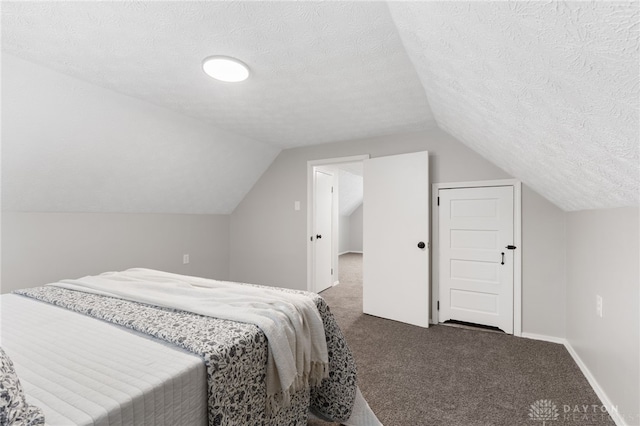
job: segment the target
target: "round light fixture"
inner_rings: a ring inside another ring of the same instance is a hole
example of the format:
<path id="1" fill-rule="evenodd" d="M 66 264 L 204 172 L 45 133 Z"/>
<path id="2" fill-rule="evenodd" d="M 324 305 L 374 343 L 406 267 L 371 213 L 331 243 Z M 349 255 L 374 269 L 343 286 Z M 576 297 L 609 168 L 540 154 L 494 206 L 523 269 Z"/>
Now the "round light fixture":
<path id="1" fill-rule="evenodd" d="M 204 59 L 202 66 L 205 73 L 215 79 L 226 82 L 240 82 L 246 80 L 249 75 L 249 69 L 245 64 L 238 60 L 230 57 L 220 56 L 212 56 Z"/>

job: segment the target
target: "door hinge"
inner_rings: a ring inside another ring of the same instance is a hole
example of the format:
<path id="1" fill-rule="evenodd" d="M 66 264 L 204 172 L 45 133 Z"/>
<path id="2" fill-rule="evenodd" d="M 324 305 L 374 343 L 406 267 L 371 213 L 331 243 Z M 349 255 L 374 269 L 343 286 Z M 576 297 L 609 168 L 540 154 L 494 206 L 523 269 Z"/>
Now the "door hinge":
<path id="1" fill-rule="evenodd" d="M 440 203 L 440 198 L 438 195 L 437 200 L 437 204 L 439 207 Z"/>
<path id="2" fill-rule="evenodd" d="M 313 236 L 311 236 L 310 239 L 311 243 L 313 240 Z"/>
<path id="3" fill-rule="evenodd" d="M 440 308 L 440 303 L 441 302 L 437 301 L 437 310 L 441 309 Z"/>
<path id="4" fill-rule="evenodd" d="M 334 189 L 332 186 L 331 188 L 331 193 L 335 192 L 334 191 Z"/>
<path id="5" fill-rule="evenodd" d="M 333 268 L 331 268 L 331 275 L 333 275 Z"/>

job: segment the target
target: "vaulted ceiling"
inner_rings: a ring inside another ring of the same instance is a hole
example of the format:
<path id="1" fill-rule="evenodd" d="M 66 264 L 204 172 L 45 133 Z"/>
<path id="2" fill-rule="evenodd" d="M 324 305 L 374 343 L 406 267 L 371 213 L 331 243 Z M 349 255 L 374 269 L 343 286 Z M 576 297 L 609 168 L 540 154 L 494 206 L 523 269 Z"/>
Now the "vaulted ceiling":
<path id="1" fill-rule="evenodd" d="M 2 46 L 5 51 L 104 87 L 172 109 L 230 131 L 283 148 L 435 127 L 424 91 L 407 55 L 385 3 L 353 2 L 302 3 L 288 2 L 211 2 L 205 1 L 135 2 L 29 2 L 3 3 Z M 200 62 L 210 55 L 225 55 L 238 58 L 249 65 L 253 76 L 241 85 L 216 82 L 203 73 Z"/>
<path id="2" fill-rule="evenodd" d="M 465 2 L 391 3 L 390 8 L 407 51 L 420 77 L 438 125 L 495 164 L 524 181 L 564 210 L 613 207 L 638 204 L 640 171 L 639 146 L 639 25 L 638 3 L 596 2 L 525 2 Z"/>
<path id="3" fill-rule="evenodd" d="M 527 2 L 149 2 L 2 2 L 2 50 L 92 83 L 187 115 L 229 132 L 279 148 L 285 148 L 424 129 L 437 125 L 565 210 L 637 205 L 640 185 L 639 129 L 639 15 L 637 2 Z M 199 67 L 203 58 L 214 54 L 234 56 L 250 65 L 252 78 L 237 86 L 209 80 Z"/>

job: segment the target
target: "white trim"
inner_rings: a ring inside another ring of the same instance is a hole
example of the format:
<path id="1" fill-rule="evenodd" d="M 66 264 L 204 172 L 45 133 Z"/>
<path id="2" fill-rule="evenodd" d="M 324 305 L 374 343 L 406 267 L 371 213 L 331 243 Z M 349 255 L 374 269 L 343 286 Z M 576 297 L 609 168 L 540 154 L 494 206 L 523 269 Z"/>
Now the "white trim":
<path id="1" fill-rule="evenodd" d="M 542 335 L 533 333 L 523 332 L 520 337 L 535 340 L 544 341 L 552 343 L 561 344 L 566 346 L 567 342 L 564 338 L 546 335 Z"/>
<path id="2" fill-rule="evenodd" d="M 521 182 L 515 179 L 503 179 L 499 180 L 473 181 L 462 182 L 440 183 L 435 183 L 431 185 L 435 189 L 442 189 L 465 188 L 485 187 L 506 186 L 512 186 Z"/>
<path id="3" fill-rule="evenodd" d="M 341 255 L 350 253 L 359 254 L 363 254 L 363 251 L 359 251 L 347 250 L 348 251 L 340 252 L 339 255 Z"/>
<path id="4" fill-rule="evenodd" d="M 602 403 L 606 407 L 609 414 L 617 426 L 630 426 L 618 411 L 607 395 L 578 354 L 568 341 L 565 339 L 564 344 L 567 350 L 574 360 L 587 380 Z"/>
<path id="5" fill-rule="evenodd" d="M 307 160 L 307 237 L 307 291 L 314 292 L 313 279 L 313 245 L 309 238 L 312 234 L 313 228 L 313 192 L 314 188 L 313 181 L 313 173 L 314 167 L 319 166 L 363 161 L 370 158 L 370 154 L 366 154 L 362 155 L 359 155 L 326 159 L 312 160 Z"/>
<path id="6" fill-rule="evenodd" d="M 439 243 L 438 239 L 439 221 L 437 200 L 440 189 L 467 188 L 506 186 L 512 186 L 514 190 L 514 244 L 517 248 L 514 254 L 514 267 L 513 316 L 513 336 L 522 336 L 522 212 L 522 199 L 521 182 L 515 179 L 503 179 L 499 180 L 464 182 L 442 183 L 432 183 L 432 200 L 431 204 L 432 230 L 432 245 L 431 249 L 432 257 L 431 277 L 432 281 L 432 310 L 431 321 L 435 324 L 439 323 L 437 304 L 439 297 L 439 254 L 437 248 Z"/>
<path id="7" fill-rule="evenodd" d="M 549 342 L 563 345 L 576 363 L 601 402 L 607 409 L 609 414 L 617 426 L 630 426 L 619 412 L 613 409 L 614 405 L 597 381 L 589 369 L 569 342 L 567 339 L 553 336 L 543 335 L 532 333 L 523 332 L 521 337 L 524 338 Z"/>
<path id="8" fill-rule="evenodd" d="M 514 286 L 513 290 L 514 306 L 513 316 L 514 336 L 522 336 L 522 252 L 523 254 L 522 244 L 522 186 L 520 181 L 513 180 L 514 198 L 514 244 L 517 248 L 517 257 L 514 253 Z"/>

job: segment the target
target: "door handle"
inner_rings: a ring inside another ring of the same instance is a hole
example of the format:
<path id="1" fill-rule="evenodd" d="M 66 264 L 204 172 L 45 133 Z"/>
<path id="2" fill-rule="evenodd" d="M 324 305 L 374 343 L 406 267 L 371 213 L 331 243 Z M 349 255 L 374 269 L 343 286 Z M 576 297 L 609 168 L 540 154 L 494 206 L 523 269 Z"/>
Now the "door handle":
<path id="1" fill-rule="evenodd" d="M 316 239 L 321 239 L 322 237 L 322 235 L 321 234 L 317 234 L 316 237 Z"/>
<path id="2" fill-rule="evenodd" d="M 424 242 L 420 241 L 417 245 L 418 248 L 423 249 L 424 249 L 426 245 L 425 244 Z"/>
<path id="3" fill-rule="evenodd" d="M 504 265 L 505 264 L 504 259 L 504 257 L 505 253 L 503 252 L 502 251 L 501 256 L 502 256 L 501 265 Z"/>

